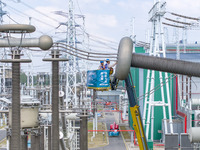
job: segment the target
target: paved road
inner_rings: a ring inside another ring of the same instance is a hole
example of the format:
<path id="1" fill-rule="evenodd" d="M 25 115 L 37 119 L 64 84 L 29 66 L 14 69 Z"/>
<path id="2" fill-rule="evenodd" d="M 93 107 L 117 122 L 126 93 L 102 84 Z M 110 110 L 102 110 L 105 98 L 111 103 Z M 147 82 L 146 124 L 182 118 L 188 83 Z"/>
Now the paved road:
<path id="1" fill-rule="evenodd" d="M 1 129 L 0 132 L 0 141 L 4 139 L 5 137 L 6 139 L 6 130 L 5 129 Z"/>
<path id="2" fill-rule="evenodd" d="M 126 150 L 126 149 L 125 145 L 121 136 L 121 134 L 117 137 L 109 137 L 109 145 L 103 147 L 97 148 L 92 148 L 88 150 Z M 105 121 L 107 126 L 107 129 L 109 129 L 110 125 L 111 124 L 115 121 L 115 117 L 114 117 L 113 113 L 106 113 L 105 118 L 105 119 L 99 121 Z"/>
<path id="3" fill-rule="evenodd" d="M 5 129 L 1 129 L 0 132 L 0 141 L 4 139 L 5 137 L 6 139 L 6 130 Z M 0 150 L 8 150 L 5 148 L 0 148 Z"/>

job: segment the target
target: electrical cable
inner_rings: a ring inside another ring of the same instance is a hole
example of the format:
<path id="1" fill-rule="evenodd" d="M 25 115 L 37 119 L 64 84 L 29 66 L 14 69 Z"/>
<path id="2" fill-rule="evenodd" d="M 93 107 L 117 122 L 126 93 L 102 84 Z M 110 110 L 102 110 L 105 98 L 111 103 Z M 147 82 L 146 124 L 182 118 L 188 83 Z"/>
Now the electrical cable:
<path id="1" fill-rule="evenodd" d="M 190 23 L 185 22 L 174 20 L 175 19 L 166 18 L 165 17 L 166 20 L 178 23 L 188 25 L 193 25 Z"/>
<path id="2" fill-rule="evenodd" d="M 116 50 L 117 50 L 117 49 L 110 46 L 103 42 L 97 40 L 91 39 L 93 41 L 103 45 L 106 46 L 111 49 Z"/>
<path id="3" fill-rule="evenodd" d="M 62 49 L 68 50 L 72 52 L 72 54 L 76 53 L 77 57 L 79 53 L 80 55 L 84 56 L 89 57 L 101 58 L 105 58 L 105 56 L 93 56 L 89 54 L 91 53 L 86 52 L 84 52 L 88 54 L 84 54 L 77 51 L 75 51 L 72 49 L 61 46 L 55 46 L 55 48 L 59 48 L 57 47 L 62 48 L 64 48 Z M 107 58 L 118 58 L 115 56 L 107 56 Z M 97 55 L 99 54 L 94 54 Z M 52 49 L 53 49 L 53 48 L 52 47 Z M 102 55 L 102 54 L 101 53 L 101 55 Z"/>
<path id="4" fill-rule="evenodd" d="M 18 22 L 13 19 L 8 15 L 6 15 L 8 18 L 17 24 L 20 24 Z"/>
<path id="5" fill-rule="evenodd" d="M 75 48 L 66 44 L 57 42 L 55 44 L 54 42 L 55 46 L 58 45 L 56 46 L 61 45 L 62 45 L 70 48 L 76 50 L 86 53 L 98 55 L 119 55 L 116 53 L 97 53 L 85 51 L 77 48 Z"/>
<path id="6" fill-rule="evenodd" d="M 45 14 L 38 10 L 37 10 L 26 3 L 21 1 L 20 2 L 20 3 L 29 8 L 42 15 L 54 21 L 59 23 L 60 21 L 53 18 Z"/>
<path id="7" fill-rule="evenodd" d="M 39 19 L 32 17 L 33 19 L 41 23 L 46 25 L 55 29 L 55 26 L 54 26 L 43 21 Z M 8 5 L 6 6 L 13 10 L 17 12 L 22 14 L 27 17 L 31 17 L 25 13 L 14 8 Z M 59 29 L 59 30 L 64 32 L 64 30 Z"/>
<path id="8" fill-rule="evenodd" d="M 106 39 L 99 36 L 94 35 L 89 33 L 82 29 L 84 28 L 80 27 L 89 38 L 93 37 L 94 38 L 98 39 L 99 40 L 100 39 L 107 42 L 114 44 L 119 44 L 117 42 Z"/>
<path id="9" fill-rule="evenodd" d="M 11 8 L 8 9 L 13 10 L 21 16 L 24 17 L 25 16 L 29 17 L 29 16 L 22 12 L 12 8 L 13 7 L 7 6 Z M 50 25 L 50 24 L 45 23 L 45 24 L 51 26 L 49 27 L 53 27 L 54 28 L 48 31 L 44 32 L 43 32 L 39 30 L 37 30 L 35 31 L 43 34 L 46 34 L 53 31 L 54 29 L 55 31 L 55 27 Z M 63 39 L 61 37 L 53 35 L 52 37 L 59 39 Z M 18 24 L 20 24 L 12 18 L 8 16 L 11 20 Z M 35 19 L 35 20 L 40 22 L 43 23 L 45 22 L 42 22 L 38 19 L 32 18 Z M 65 31 L 60 29 L 59 29 L 61 31 Z"/>
<path id="10" fill-rule="evenodd" d="M 200 19 L 198 18 L 186 16 L 175 13 L 171 12 L 168 12 L 171 14 L 175 16 L 176 16 L 188 19 L 199 21 Z"/>
<path id="11" fill-rule="evenodd" d="M 109 49 L 110 50 L 111 49 L 116 51 L 118 49 L 114 48 L 104 47 L 106 45 L 101 46 L 90 44 L 90 47 L 102 48 L 100 49 L 104 48 L 102 49 Z"/>
<path id="12" fill-rule="evenodd" d="M 94 58 L 98 58 L 96 59 L 91 58 L 91 56 L 84 57 L 84 56 L 77 55 L 77 52 L 76 54 L 69 51 L 68 51 L 67 52 L 65 47 L 65 50 L 58 50 L 60 51 L 71 55 L 85 60 L 96 61 L 101 61 L 102 59 L 97 59 L 99 58 L 104 58 L 106 57 L 94 56 Z M 107 56 L 107 58 L 116 58 L 116 59 L 109 60 L 112 61 L 117 61 L 117 59 L 117 57 L 111 57 Z M 34 49 L 27 48 L 32 51 Z M 66 49 L 68 50 L 72 50 L 70 49 Z M 58 48 L 58 46 L 55 47 Z M 53 49 L 52 47 L 51 51 Z M 35 49 L 34 50 L 35 52 Z"/>
<path id="13" fill-rule="evenodd" d="M 83 14 L 80 8 L 78 0 L 76 0 L 78 8 L 81 14 L 82 16 Z"/>
<path id="14" fill-rule="evenodd" d="M 158 90 L 165 85 L 170 81 L 178 75 L 171 74 L 173 75 L 171 75 L 166 79 L 164 80 L 166 81 L 164 81 L 159 84 L 154 88 L 148 92 L 142 95 L 137 98 L 139 102 L 141 100 L 142 100 L 146 97 L 147 97 L 152 94 L 156 91 Z M 174 76 L 171 78 L 169 77 Z"/>
<path id="15" fill-rule="evenodd" d="M 184 26 L 180 26 L 167 23 L 163 22 L 162 23 L 162 24 L 174 27 L 181 28 L 186 28 Z"/>

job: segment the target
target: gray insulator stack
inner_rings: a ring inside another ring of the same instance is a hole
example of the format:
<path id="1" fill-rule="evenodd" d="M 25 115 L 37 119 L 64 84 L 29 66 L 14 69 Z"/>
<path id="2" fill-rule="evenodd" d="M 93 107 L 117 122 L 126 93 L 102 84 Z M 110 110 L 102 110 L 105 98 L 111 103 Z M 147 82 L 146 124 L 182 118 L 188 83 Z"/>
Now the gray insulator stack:
<path id="1" fill-rule="evenodd" d="M 18 62 L 13 62 L 12 65 L 12 122 L 11 139 L 11 150 L 20 150 L 20 136 L 21 138 L 20 129 L 20 63 Z M 16 59 L 20 59 L 20 56 L 18 55 L 17 54 Z"/>
<path id="2" fill-rule="evenodd" d="M 52 75 L 52 150 L 58 150 L 59 148 L 59 94 L 58 96 L 59 92 L 59 62 L 57 61 L 53 61 L 52 64 L 52 72 L 53 70 Z"/>

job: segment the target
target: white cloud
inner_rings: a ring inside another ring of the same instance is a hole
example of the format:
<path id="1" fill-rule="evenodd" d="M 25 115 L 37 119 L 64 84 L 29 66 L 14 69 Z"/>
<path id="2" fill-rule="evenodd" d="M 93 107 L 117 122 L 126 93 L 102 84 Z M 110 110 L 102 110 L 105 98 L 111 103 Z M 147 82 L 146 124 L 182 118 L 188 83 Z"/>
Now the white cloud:
<path id="1" fill-rule="evenodd" d="M 170 12 L 171 11 L 178 13 L 183 13 L 183 15 L 191 15 L 195 17 L 199 17 L 200 15 L 199 16 L 200 5 L 200 1 L 198 0 L 191 0 L 193 1 L 187 0 L 167 0 L 167 8 Z"/>
<path id="2" fill-rule="evenodd" d="M 110 3 L 110 0 L 101 0 L 106 3 Z"/>
<path id="3" fill-rule="evenodd" d="M 91 31 L 92 30 L 94 32 L 99 30 L 100 29 L 109 28 L 116 27 L 117 25 L 117 20 L 115 16 L 114 15 L 110 15 L 94 14 L 86 14 L 87 18 L 86 16 L 86 28 Z"/>

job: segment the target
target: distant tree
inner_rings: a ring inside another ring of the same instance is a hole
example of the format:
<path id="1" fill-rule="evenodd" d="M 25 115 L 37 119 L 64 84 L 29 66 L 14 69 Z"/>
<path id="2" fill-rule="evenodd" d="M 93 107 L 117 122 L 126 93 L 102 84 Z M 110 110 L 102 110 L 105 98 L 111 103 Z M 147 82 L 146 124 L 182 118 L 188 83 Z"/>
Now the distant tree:
<path id="1" fill-rule="evenodd" d="M 25 73 L 23 72 L 21 73 L 20 74 L 20 83 L 22 84 L 26 84 L 27 82 L 27 77 Z"/>

